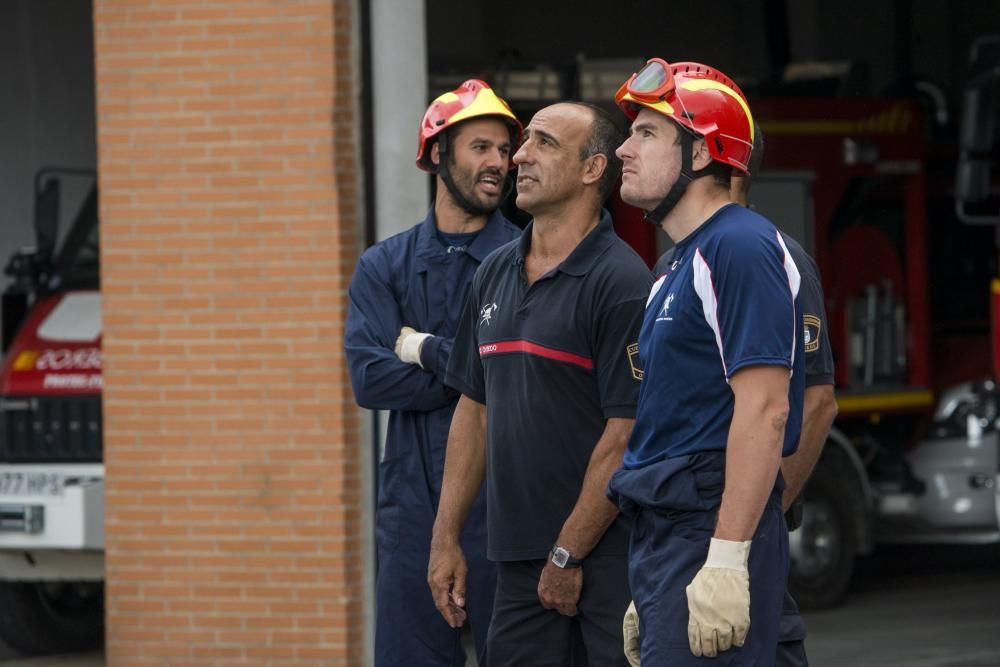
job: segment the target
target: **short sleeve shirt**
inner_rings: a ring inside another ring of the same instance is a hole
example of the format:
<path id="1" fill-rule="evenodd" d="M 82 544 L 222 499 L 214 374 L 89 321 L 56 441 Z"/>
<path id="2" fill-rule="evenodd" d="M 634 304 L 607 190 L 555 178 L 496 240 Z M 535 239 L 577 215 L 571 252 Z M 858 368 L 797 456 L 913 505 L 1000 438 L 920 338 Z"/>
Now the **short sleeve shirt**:
<path id="1" fill-rule="evenodd" d="M 794 239 L 782 234 L 789 252 L 801 275 L 801 282 L 799 296 L 799 307 L 802 314 L 804 340 L 805 386 L 834 385 L 834 362 L 830 345 L 824 299 L 818 268 L 813 260 Z"/>
<path id="2" fill-rule="evenodd" d="M 782 238 L 801 276 L 799 296 L 799 310 L 802 315 L 804 338 L 805 387 L 828 385 L 834 385 L 834 363 L 829 337 L 824 295 L 819 271 L 815 262 L 795 239 L 781 231 Z M 653 276 L 658 277 L 667 273 L 673 261 L 674 247 L 662 254 L 654 267 Z"/>
<path id="3" fill-rule="evenodd" d="M 634 470 L 669 457 L 726 449 L 734 402 L 728 379 L 740 369 L 758 365 L 778 365 L 791 372 L 789 392 L 790 409 L 782 451 L 787 455 L 796 450 L 801 426 L 804 375 L 802 319 L 797 313 L 800 275 L 778 230 L 762 216 L 732 203 L 724 207 L 677 245 L 672 261 L 653 286 L 646 307 L 639 344 L 642 366 L 645 372 L 635 426 L 625 458 L 624 467 Z"/>
<path id="4" fill-rule="evenodd" d="M 530 248 L 532 224 L 525 229 L 520 240 L 500 248 L 484 261 L 476 275 L 455 340 L 446 378 L 447 383 L 487 408 L 487 478 L 488 556 L 495 561 L 545 558 L 578 499 L 593 449 L 602 435 L 608 418 L 634 418 L 641 377 L 636 346 L 644 303 L 653 279 L 641 258 L 616 235 L 606 212 L 599 224 L 558 267 L 528 286 L 523 263 Z M 608 530 L 592 554 L 624 554 L 627 550 L 627 529 L 619 519 Z"/>

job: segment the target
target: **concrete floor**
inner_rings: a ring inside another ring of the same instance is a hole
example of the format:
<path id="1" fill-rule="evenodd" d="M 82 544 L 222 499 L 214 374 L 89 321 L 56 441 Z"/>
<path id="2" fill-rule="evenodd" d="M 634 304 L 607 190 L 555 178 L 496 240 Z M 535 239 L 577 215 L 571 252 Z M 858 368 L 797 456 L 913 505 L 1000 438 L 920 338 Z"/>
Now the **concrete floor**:
<path id="1" fill-rule="evenodd" d="M 812 667 L 905 665 L 909 667 L 994 667 L 1000 664 L 1000 547 L 882 547 L 873 555 L 860 560 L 848 599 L 835 610 L 805 613 L 808 630 L 807 649 Z"/>

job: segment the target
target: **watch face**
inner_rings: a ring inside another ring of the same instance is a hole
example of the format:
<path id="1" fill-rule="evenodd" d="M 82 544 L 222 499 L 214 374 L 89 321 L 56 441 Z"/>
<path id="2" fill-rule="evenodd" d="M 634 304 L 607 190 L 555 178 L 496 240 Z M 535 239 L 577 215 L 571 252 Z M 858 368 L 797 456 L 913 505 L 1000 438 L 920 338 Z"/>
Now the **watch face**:
<path id="1" fill-rule="evenodd" d="M 560 568 L 564 568 L 569 558 L 569 552 L 565 549 L 561 547 L 555 547 L 552 551 L 552 555 L 551 559 L 554 564 Z"/>

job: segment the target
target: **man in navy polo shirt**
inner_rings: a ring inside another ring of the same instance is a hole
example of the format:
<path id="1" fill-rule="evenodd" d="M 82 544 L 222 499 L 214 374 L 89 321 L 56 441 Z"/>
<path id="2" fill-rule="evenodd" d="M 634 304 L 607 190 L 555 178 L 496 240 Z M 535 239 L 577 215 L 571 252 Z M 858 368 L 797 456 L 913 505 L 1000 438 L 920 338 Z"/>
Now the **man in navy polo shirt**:
<path id="1" fill-rule="evenodd" d="M 517 205 L 534 216 L 520 239 L 490 255 L 477 272 L 455 341 L 446 381 L 462 393 L 449 436 L 441 501 L 435 523 L 428 577 L 439 611 L 454 626 L 464 617 L 466 565 L 457 537 L 482 482 L 487 480 L 488 556 L 498 564 L 498 586 L 487 645 L 487 664 L 491 667 L 579 663 L 584 653 L 590 665 L 623 665 L 621 618 L 630 599 L 627 578 L 627 529 L 602 491 L 620 461 L 632 426 L 640 378 L 635 343 L 651 276 L 643 262 L 613 231 L 611 219 L 600 207 L 614 185 L 620 166 L 613 152 L 621 137 L 611 118 L 603 110 L 584 104 L 567 103 L 550 106 L 536 113 L 513 160 L 518 167 Z"/>
<path id="2" fill-rule="evenodd" d="M 431 533 L 443 471 L 445 441 L 458 394 L 443 381 L 462 304 L 476 269 L 489 253 L 518 236 L 519 231 L 496 210 L 502 198 L 512 152 L 522 127 L 505 102 L 481 81 L 471 80 L 432 101 L 419 128 L 417 166 L 436 175 L 437 190 L 433 206 L 421 223 L 368 249 L 361 257 L 351 283 L 345 345 L 355 397 L 362 407 L 390 410 L 385 452 L 379 467 L 379 493 L 376 520 L 377 552 L 375 664 L 379 667 L 429 666 L 462 667 L 467 663 L 459 632 L 447 625 L 436 612 L 425 581 Z M 469 615 L 472 633 L 480 653 L 484 648 L 493 602 L 496 569 L 486 558 L 485 499 L 479 496 L 471 509 L 473 520 L 461 537 L 470 557 Z"/>
<path id="3" fill-rule="evenodd" d="M 635 426 L 622 467 L 612 478 L 608 491 L 635 520 L 630 549 L 630 578 L 641 630 L 641 660 L 644 665 L 695 665 L 720 654 L 727 665 L 774 664 L 788 564 L 788 538 L 781 507 L 780 458 L 795 451 L 799 439 L 804 383 L 802 319 L 798 309 L 799 273 L 778 231 L 767 220 L 729 199 L 733 171 L 745 173 L 753 142 L 753 119 L 743 93 L 724 73 L 699 63 L 670 64 L 655 57 L 620 87 L 615 101 L 633 122 L 628 140 L 617 151 L 623 162 L 622 199 L 647 211 L 647 218 L 660 225 L 676 244 L 672 264 L 654 285 L 648 300 L 639 342 L 644 377 Z"/>

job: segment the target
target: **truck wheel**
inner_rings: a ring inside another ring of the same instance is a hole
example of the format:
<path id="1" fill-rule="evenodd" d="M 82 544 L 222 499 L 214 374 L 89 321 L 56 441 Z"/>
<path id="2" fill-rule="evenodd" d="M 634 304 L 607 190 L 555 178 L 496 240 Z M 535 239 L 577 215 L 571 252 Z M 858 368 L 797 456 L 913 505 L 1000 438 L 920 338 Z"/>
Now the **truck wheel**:
<path id="1" fill-rule="evenodd" d="M 788 587 L 802 609 L 818 609 L 834 606 L 843 599 L 852 574 L 857 547 L 857 537 L 853 526 L 851 506 L 846 496 L 849 476 L 838 475 L 838 466 L 832 461 L 821 461 L 803 492 L 804 504 L 802 526 L 789 536 L 791 563 Z"/>
<path id="2" fill-rule="evenodd" d="M 103 642 L 104 624 L 104 597 L 103 584 L 99 582 L 0 582 L 0 639 L 11 648 L 24 654 L 35 655 L 72 652 L 97 648 Z"/>

